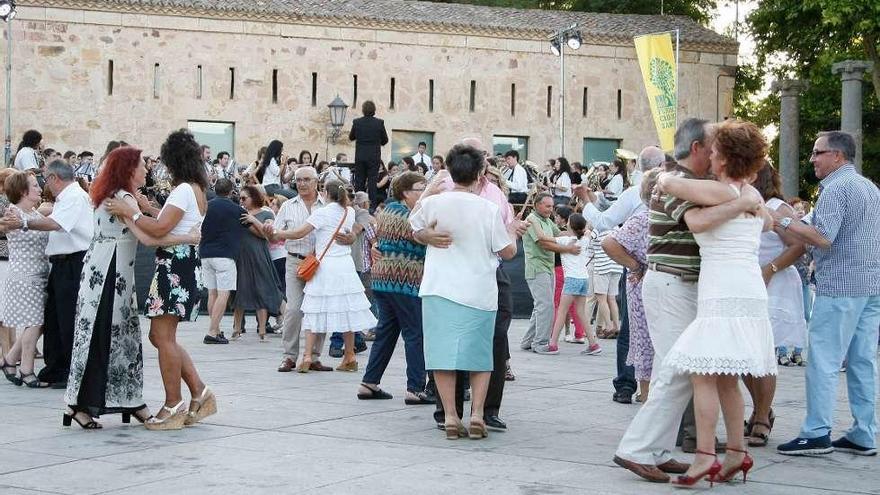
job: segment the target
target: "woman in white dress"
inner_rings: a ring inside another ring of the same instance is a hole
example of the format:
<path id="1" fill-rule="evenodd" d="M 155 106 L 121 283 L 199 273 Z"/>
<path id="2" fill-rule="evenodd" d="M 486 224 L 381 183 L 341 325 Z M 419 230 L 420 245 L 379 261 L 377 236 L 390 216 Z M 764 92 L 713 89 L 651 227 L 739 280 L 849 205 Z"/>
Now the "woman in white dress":
<path id="1" fill-rule="evenodd" d="M 340 233 L 347 233 L 352 230 L 355 220 L 355 212 L 348 204 L 348 190 L 341 181 L 332 180 L 325 185 L 327 205 L 313 211 L 304 224 L 290 231 L 278 231 L 277 237 L 287 239 L 300 239 L 315 232 L 316 255 L 326 252 L 315 275 L 306 283 L 301 309 L 303 313 L 302 328 L 306 330 L 306 342 L 303 358 L 297 369 L 300 373 L 307 373 L 310 369 L 316 333 L 325 333 L 343 332 L 344 356 L 336 371 L 357 372 L 358 366 L 354 349 L 354 332 L 365 331 L 376 327 L 377 320 L 370 310 L 370 304 L 364 293 L 364 287 L 357 274 L 349 245 L 341 245 L 333 239 L 338 227 Z"/>
<path id="2" fill-rule="evenodd" d="M 687 473 L 672 481 L 676 485 L 691 486 L 708 475 L 711 481 L 728 481 L 742 470 L 744 479 L 754 463 L 744 448 L 743 399 L 739 389 L 739 377 L 746 375 L 760 377 L 776 374 L 772 329 L 768 312 L 768 298 L 758 259 L 761 232 L 768 229 L 773 222 L 762 207 L 758 215 L 743 215 L 706 232 L 694 234 L 701 251 L 697 317 L 678 338 L 665 359 L 664 366 L 671 366 L 676 372 L 690 375 L 694 390 L 694 406 L 697 430 L 697 454 Z M 667 174 L 660 176 L 659 185 L 665 192 L 698 205 L 717 205 L 744 195 L 759 197 L 759 193 L 748 183 L 762 165 L 769 147 L 758 126 L 746 122 L 728 121 L 718 126 L 712 147 L 711 161 L 712 171 L 719 181 L 685 179 Z M 723 466 L 717 459 L 715 452 L 715 431 L 719 415 L 719 403 L 724 416 L 728 444 Z"/>

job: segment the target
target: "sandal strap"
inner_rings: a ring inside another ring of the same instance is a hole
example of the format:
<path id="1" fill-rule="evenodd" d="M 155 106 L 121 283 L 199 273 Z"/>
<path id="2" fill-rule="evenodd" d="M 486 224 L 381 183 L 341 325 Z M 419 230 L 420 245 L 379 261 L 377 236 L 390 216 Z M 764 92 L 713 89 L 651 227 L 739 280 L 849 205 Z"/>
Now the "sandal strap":
<path id="1" fill-rule="evenodd" d="M 731 451 L 736 452 L 748 454 L 748 451 L 743 449 L 744 450 L 734 448 L 727 446 L 726 449 L 727 451 Z"/>
<path id="2" fill-rule="evenodd" d="M 713 452 L 708 452 L 697 449 L 695 452 L 698 454 L 700 454 L 715 457 L 717 458 L 717 454 Z"/>
<path id="3" fill-rule="evenodd" d="M 760 425 L 765 427 L 769 430 L 772 430 L 772 425 L 761 421 L 755 421 L 754 420 L 753 425 Z"/>

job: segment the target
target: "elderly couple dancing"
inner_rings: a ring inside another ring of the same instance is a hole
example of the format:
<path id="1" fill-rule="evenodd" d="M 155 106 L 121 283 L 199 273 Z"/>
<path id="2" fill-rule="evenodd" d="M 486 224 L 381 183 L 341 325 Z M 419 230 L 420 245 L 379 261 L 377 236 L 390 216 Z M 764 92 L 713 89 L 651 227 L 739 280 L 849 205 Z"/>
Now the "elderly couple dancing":
<path id="1" fill-rule="evenodd" d="M 744 480 L 754 463 L 744 448 L 744 402 L 738 386 L 739 377 L 775 375 L 777 371 L 766 290 L 757 256 L 761 233 L 774 224 L 758 192 L 748 184 L 761 167 L 767 154 L 768 144 L 755 124 L 731 121 L 715 126 L 699 119 L 688 119 L 675 134 L 675 163 L 668 163 L 658 181 L 659 192 L 651 199 L 650 212 L 649 268 L 643 283 L 643 300 L 656 357 L 650 395 L 623 436 L 614 459 L 617 464 L 652 482 L 670 482 L 669 472 L 678 475 L 671 483 L 691 487 L 706 477 L 710 483 L 730 480 L 742 473 Z M 672 457 L 680 420 L 692 396 L 697 434 L 697 451 L 692 465 L 676 461 Z M 726 458 L 720 463 L 715 452 L 715 430 L 721 409 L 728 439 Z M 716 180 L 703 180 L 711 173 Z"/>

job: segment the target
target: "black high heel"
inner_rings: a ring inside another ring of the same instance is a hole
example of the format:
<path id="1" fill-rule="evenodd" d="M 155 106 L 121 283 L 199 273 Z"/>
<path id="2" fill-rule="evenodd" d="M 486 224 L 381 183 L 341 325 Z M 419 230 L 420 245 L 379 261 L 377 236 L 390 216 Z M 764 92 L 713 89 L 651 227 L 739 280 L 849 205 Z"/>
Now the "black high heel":
<path id="1" fill-rule="evenodd" d="M 144 424 L 155 416 L 151 415 L 144 417 L 138 414 L 142 411 L 146 411 L 145 415 L 150 413 L 147 407 L 144 407 L 139 410 L 132 413 L 128 412 L 122 414 L 122 424 L 131 424 L 131 417 L 134 417 L 139 423 Z"/>
<path id="2" fill-rule="evenodd" d="M 2 364 L 0 364 L 0 368 L 7 379 L 12 383 L 17 386 L 21 386 L 21 381 L 18 377 L 16 372 L 17 366 L 9 364 L 4 358 L 0 358 L 3 359 Z M 7 371 L 11 368 L 12 372 Z"/>
<path id="3" fill-rule="evenodd" d="M 89 421 L 85 423 L 81 422 L 77 415 L 78 413 L 69 408 L 68 408 L 63 416 L 63 426 L 70 427 L 74 421 L 83 429 L 88 430 L 92 430 L 103 429 L 102 425 L 96 422 L 89 416 Z"/>

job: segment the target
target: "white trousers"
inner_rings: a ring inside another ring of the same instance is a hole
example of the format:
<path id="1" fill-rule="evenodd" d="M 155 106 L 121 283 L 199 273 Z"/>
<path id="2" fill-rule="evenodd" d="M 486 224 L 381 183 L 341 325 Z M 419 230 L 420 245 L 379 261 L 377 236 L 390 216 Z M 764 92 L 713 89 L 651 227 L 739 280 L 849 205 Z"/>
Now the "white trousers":
<path id="1" fill-rule="evenodd" d="M 676 373 L 674 369 L 665 365 L 664 359 L 678 337 L 697 316 L 697 282 L 684 282 L 676 276 L 651 270 L 644 277 L 642 293 L 646 317 L 655 352 L 654 364 L 648 401 L 643 404 L 621 440 L 616 455 L 622 458 L 641 464 L 659 465 L 671 459 L 682 416 L 692 397 L 693 391 L 689 375 Z"/>

